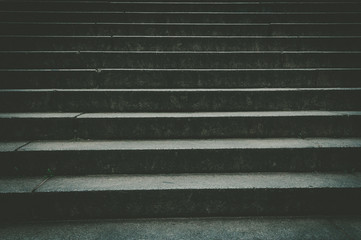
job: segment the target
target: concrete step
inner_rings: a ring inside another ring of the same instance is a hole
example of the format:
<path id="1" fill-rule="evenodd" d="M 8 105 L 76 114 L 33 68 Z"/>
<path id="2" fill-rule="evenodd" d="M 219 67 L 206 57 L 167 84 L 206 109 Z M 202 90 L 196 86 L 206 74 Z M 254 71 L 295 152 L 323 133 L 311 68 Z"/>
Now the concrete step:
<path id="1" fill-rule="evenodd" d="M 126 89 L 131 88 L 136 89 L 159 88 L 157 89 L 170 88 L 269 88 L 314 88 L 361 87 L 360 74 L 361 76 L 361 68 L 326 68 L 318 69 L 310 68 L 308 69 L 196 69 L 85 69 L 10 69 L 0 70 L 0 89 L 80 89 L 84 88 L 89 89 L 93 88 L 106 89 L 116 88 L 117 89 Z"/>
<path id="2" fill-rule="evenodd" d="M 344 12 L 350 12 L 361 11 L 361 2 L 348 2 L 346 1 L 334 2 L 265 2 L 260 3 L 258 2 L 184 2 L 180 1 L 176 2 L 131 2 L 88 2 L 68 1 L 64 2 L 60 1 L 47 2 L 37 1 L 28 2 L 8 1 L 0 2 L 0 9 L 5 10 L 25 10 L 44 11 L 48 10 L 67 11 L 118 11 L 129 12 L 138 11 L 161 12 L 270 12 L 274 11 L 293 12 L 308 12 L 312 11 L 325 12 L 333 11 Z"/>
<path id="3" fill-rule="evenodd" d="M 272 139 L 220 139 L 198 140 L 191 139 L 185 140 L 163 140 L 107 141 L 57 141 L 13 142 L 0 142 L 0 176 L 44 176 L 50 173 L 57 176 L 66 175 L 116 174 L 144 174 L 197 173 L 265 172 L 328 172 L 332 171 L 345 172 L 361 171 L 361 162 L 359 158 L 361 151 L 361 138 L 341 139 L 294 139 L 290 138 Z"/>
<path id="4" fill-rule="evenodd" d="M 216 239 L 239 240 L 240 236 L 244 239 L 291 240 L 305 240 L 305 237 L 314 240 L 346 240 L 351 238 L 356 239 L 361 238 L 361 232 L 360 228 L 361 220 L 360 216 L 333 216 L 309 217 L 253 217 L 231 218 L 220 218 L 162 219 L 97 220 L 63 221 L 45 221 L 14 223 L 2 223 L 0 229 L 0 237 L 4 240 L 19 240 L 35 238 L 39 240 L 50 239 L 56 240 L 67 239 L 96 239 L 101 235 L 102 240 L 136 240 L 140 239 L 175 240 L 191 239 L 196 240 Z"/>
<path id="5" fill-rule="evenodd" d="M 160 51 L 0 51 L 0 68 L 6 69 L 11 68 L 17 69 L 30 68 L 71 68 L 75 69 L 80 68 L 160 68 L 164 69 L 171 68 L 185 69 L 194 68 L 192 69 L 205 68 L 212 69 L 219 68 L 223 69 L 246 68 L 329 68 L 333 67 L 340 68 L 356 68 L 360 67 L 361 51 L 230 51 L 223 52 L 219 51 Z"/>
<path id="6" fill-rule="evenodd" d="M 235 173 L 233 174 L 197 174 L 143 175 L 96 175 L 75 177 L 65 176 L 56 176 L 45 181 L 41 178 L 0 178 L 0 207 L 2 220 L 17 219 L 83 219 L 106 218 L 203 217 L 228 216 L 289 215 L 336 215 L 340 214 L 359 215 L 361 211 L 359 207 L 361 200 L 361 173 L 350 174 L 340 173 Z"/>
<path id="7" fill-rule="evenodd" d="M 238 36 L 242 37 L 251 36 L 337 36 L 343 37 L 352 36 L 359 37 L 361 34 L 361 23 L 275 23 L 271 24 L 265 23 L 237 23 L 233 24 L 227 23 L 149 23 L 69 23 L 31 22 L 12 22 L 6 23 L 2 22 L 0 26 L 3 30 L 0 34 L 0 36 L 13 35 L 18 35 L 22 36 L 31 35 L 42 35 L 85 36 L 142 36 L 234 36 Z"/>
<path id="8" fill-rule="evenodd" d="M 361 51 L 361 36 L 309 36 L 305 37 L 299 36 L 246 36 L 183 36 L 0 36 L 0 50 L 42 50 L 49 51 L 53 50 L 68 51 L 66 50 L 83 51 L 91 50 L 95 51 L 108 50 L 134 51 L 138 50 L 143 51 L 186 51 L 190 50 L 195 51 L 258 51 L 256 50 L 265 51 L 303 51 L 312 50 L 316 51 L 339 50 L 343 51 L 354 50 Z"/>
<path id="9" fill-rule="evenodd" d="M 356 23 L 360 23 L 360 12 L 340 12 L 336 10 L 335 12 L 319 12 L 315 11 L 305 12 L 219 12 L 133 12 L 112 11 L 110 12 L 94 11 L 30 11 L 29 10 L 23 11 L 5 11 L 1 8 L 0 15 L 0 22 L 40 22 L 49 24 L 52 22 L 58 24 L 62 22 L 93 23 L 269 23 Z"/>
<path id="10" fill-rule="evenodd" d="M 349 138 L 361 136 L 361 112 L 336 112 L 310 111 L 290 112 L 284 111 L 282 112 L 222 112 L 200 113 L 81 113 L 4 113 L 0 114 L 0 138 L 4 141 L 42 140 L 49 139 L 57 140 L 72 139 L 103 139 L 107 140 L 142 139 L 198 139 L 221 138 L 294 138 L 327 137 Z"/>
<path id="11" fill-rule="evenodd" d="M 0 107 L 0 112 L 198 112 L 227 111 L 260 111 L 313 110 L 361 110 L 361 88 L 276 88 L 266 88 L 262 89 L 257 88 L 253 89 L 6 89 L 0 90 L 0 100 L 3 104 Z"/>

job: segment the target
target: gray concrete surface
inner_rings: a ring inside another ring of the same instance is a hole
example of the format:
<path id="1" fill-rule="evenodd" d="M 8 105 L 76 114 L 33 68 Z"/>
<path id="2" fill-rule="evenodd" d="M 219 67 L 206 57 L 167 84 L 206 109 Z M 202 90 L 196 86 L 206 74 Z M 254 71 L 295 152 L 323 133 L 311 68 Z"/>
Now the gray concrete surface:
<path id="1" fill-rule="evenodd" d="M 0 142 L 0 152 L 9 152 L 14 151 L 25 145 L 28 142 Z"/>
<path id="2" fill-rule="evenodd" d="M 0 193 L 29 193 L 41 183 L 45 179 L 42 177 L 31 177 L 23 178 L 19 177 L 15 178 L 6 178 L 2 177 L 1 179 L 0 177 Z"/>
<path id="3" fill-rule="evenodd" d="M 361 217 L 294 217 L 290 218 L 270 217 L 255 217 L 253 218 L 214 218 L 192 219 L 163 219 L 113 220 L 75 221 L 53 222 L 0 223 L 0 238 L 3 240 L 26 240 L 34 239 L 38 240 L 47 239 L 57 240 L 58 239 L 75 239 L 90 240 L 97 239 L 108 240 L 127 239 L 131 240 L 148 239 L 168 240 L 172 239 L 177 240 L 185 239 L 202 240 L 200 239 L 213 240 L 225 239 L 232 240 L 254 240 L 258 239 L 269 240 L 350 240 L 361 239 Z"/>
<path id="4" fill-rule="evenodd" d="M 93 150 L 126 150 L 169 149 L 261 149 L 284 148 L 356 148 L 361 147 L 361 138 L 353 138 L 341 139 L 337 138 L 311 139 L 279 138 L 271 138 L 269 139 L 223 139 L 201 140 L 194 139 L 184 140 L 129 140 L 111 141 L 107 140 L 101 141 L 34 141 L 19 149 L 19 151 L 64 151 Z M 12 144 L 5 142 L 0 144 L 0 151 L 7 150 L 6 146 Z"/>
<path id="5" fill-rule="evenodd" d="M 326 188 L 361 188 L 361 173 L 350 174 L 338 173 L 236 173 L 234 174 L 179 174 L 157 175 L 102 175 L 72 177 L 70 176 L 62 176 L 51 178 L 36 191 L 39 192 L 49 192 L 94 191 L 139 190 L 161 190 L 184 189 L 268 189 L 273 189 Z"/>
<path id="6" fill-rule="evenodd" d="M 25 113 L 27 112 L 21 113 L 17 112 L 15 113 L 0 113 L 0 118 L 5 118 L 3 119 L 10 118 L 39 118 L 43 119 L 50 118 L 73 118 L 80 114 L 81 113 L 55 113 L 57 112 L 51 113 L 49 112 L 45 113 L 31 112 Z"/>
<path id="7" fill-rule="evenodd" d="M 209 118 L 214 117 L 277 117 L 300 116 L 336 116 L 361 115 L 361 111 L 270 111 L 264 112 L 261 111 L 257 112 L 199 112 L 181 113 L 183 112 L 167 113 L 163 112 L 157 113 L 111 113 L 88 113 L 80 115 L 78 118 L 136 118 L 134 117 L 141 118 L 158 118 L 162 117 L 167 118 L 180 118 L 205 117 Z"/>

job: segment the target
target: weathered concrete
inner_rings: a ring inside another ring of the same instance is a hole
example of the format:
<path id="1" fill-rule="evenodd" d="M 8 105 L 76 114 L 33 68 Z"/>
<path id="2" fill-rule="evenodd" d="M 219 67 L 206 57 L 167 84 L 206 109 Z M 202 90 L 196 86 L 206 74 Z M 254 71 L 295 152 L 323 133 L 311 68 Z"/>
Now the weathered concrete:
<path id="1" fill-rule="evenodd" d="M 6 223 L 0 224 L 0 236 L 2 240 L 53 239 L 72 239 L 91 240 L 100 239 L 109 240 L 126 239 L 133 240 L 144 239 L 167 240 L 171 239 L 176 240 L 186 239 L 203 240 L 229 239 L 230 240 L 252 240 L 256 239 L 273 240 L 322 240 L 326 239 L 331 240 L 340 240 L 359 239 L 361 235 L 360 227 L 361 223 L 360 217 L 341 217 L 333 216 L 331 217 L 293 217 L 291 218 L 279 217 L 230 218 L 184 219 L 112 220 L 54 222 Z"/>
<path id="2" fill-rule="evenodd" d="M 152 190 L 197 189 L 215 189 L 276 189 L 333 188 L 353 188 L 357 189 L 361 188 L 361 173 L 350 174 L 328 173 L 248 173 L 237 174 L 191 174 L 169 175 L 127 175 L 70 177 L 55 177 L 49 180 L 35 192 L 68 192 L 72 191 L 76 192 L 97 191 L 115 191 L 119 190 L 123 191 Z"/>
<path id="3" fill-rule="evenodd" d="M 291 112 L 284 111 L 280 112 L 224 112 L 202 113 L 198 112 L 194 113 L 135 113 L 83 114 L 76 119 L 79 123 L 78 137 L 85 139 L 162 139 L 185 138 L 233 138 L 296 137 L 356 137 L 360 135 L 361 129 L 359 122 L 360 112 L 321 112 L 317 111 L 301 112 Z M 99 126 L 95 129 L 93 126 Z"/>
<path id="4" fill-rule="evenodd" d="M 201 12 L 189 12 L 185 13 L 179 12 L 131 12 L 125 13 L 118 11 L 105 12 L 79 11 L 13 11 L 1 11 L 0 20 L 7 22 L 12 22 L 14 28 L 6 29 L 1 34 L 22 33 L 33 34 L 36 32 L 41 34 L 52 33 L 63 33 L 73 35 L 116 33 L 132 33 L 139 34 L 146 31 L 137 32 L 126 27 L 122 29 L 106 23 L 207 23 L 242 23 L 309 23 L 358 23 L 360 18 L 360 12 L 295 12 L 239 12 L 235 13 L 229 12 Z M 44 26 L 40 29 L 36 30 L 31 22 L 44 22 L 48 24 L 55 23 L 60 24 L 58 29 Z M 273 25 L 271 25 L 266 29 L 271 31 L 257 31 L 259 34 L 272 33 Z M 340 35 L 351 31 L 339 29 L 343 32 L 338 32 L 339 28 L 333 32 L 333 35 Z M 320 28 L 318 32 L 309 28 L 305 28 L 315 34 L 321 34 L 326 29 Z M 19 22 L 25 26 L 30 26 L 32 29 L 21 28 L 14 22 Z M 245 35 L 252 34 L 256 30 L 248 29 L 251 31 L 243 31 Z M 83 28 L 76 23 L 91 23 Z M 176 25 L 169 28 L 169 33 L 174 33 Z M 67 28 L 64 28 L 64 23 L 72 22 Z M 211 29 L 208 29 L 208 34 L 215 31 Z M 95 18 L 98 24 L 93 24 Z M 299 32 L 301 36 L 306 32 Z M 194 30 L 193 34 L 200 33 Z M 151 29 L 146 33 L 152 33 Z M 220 32 L 225 32 L 218 28 Z M 99 23 L 101 27 L 97 26 Z M 185 28 L 185 34 L 187 29 Z"/>
<path id="5" fill-rule="evenodd" d="M 101 12 L 45 12 L 13 11 L 7 12 L 1 11 L 0 20 L 9 21 L 9 23 L 0 23 L 3 30 L 0 35 L 34 35 L 107 36 L 137 35 L 164 36 L 282 36 L 359 36 L 361 32 L 359 20 L 361 13 L 283 13 L 263 13 L 259 12 L 253 13 L 220 14 L 168 13 L 129 13 L 125 14 L 114 12 L 105 13 Z M 94 18 L 98 19 L 98 23 L 93 23 Z"/>
<path id="6" fill-rule="evenodd" d="M 23 147 L 20 148 L 19 151 L 60 151 L 99 150 L 166 150 L 189 149 L 270 149 L 277 148 L 275 149 L 292 148 L 290 149 L 305 148 L 356 148 L 361 147 L 361 139 L 311 139 L 294 139 L 290 138 L 282 139 L 274 139 L 224 139 L 196 140 L 192 139 L 188 140 L 159 140 L 145 141 L 143 140 L 131 141 L 68 141 L 32 142 Z M 4 146 L 9 143 L 1 143 L 0 147 Z"/>
<path id="7" fill-rule="evenodd" d="M 28 142 L 0 142 L 0 152 L 9 152 L 14 151 L 23 146 Z"/>
<path id="8" fill-rule="evenodd" d="M 360 100 L 360 29 L 361 1 L 306 2 L 291 0 L 256 2 L 242 1 L 197 2 L 153 1 L 139 2 L 80 1 L 0 1 L 0 59 L 1 77 L 0 94 L 0 139 L 8 142 L 0 145 L 0 221 L 19 220 L 194 217 L 333 215 L 354 215 L 358 218 L 326 220 L 322 218 L 302 218 L 294 233 L 286 219 L 273 218 L 271 223 L 258 218 L 223 226 L 230 222 L 223 218 L 206 226 L 208 233 L 197 232 L 197 220 L 190 220 L 175 232 L 175 238 L 221 238 L 276 238 L 329 239 L 360 238 L 359 221 L 361 196 L 360 151 L 361 123 Z M 166 223 L 159 227 L 153 225 L 146 233 L 124 226 L 125 234 L 135 237 L 171 238 Z M 24 225 L 6 225 L 8 233 Z M 70 232 L 77 236 L 88 229 L 89 225 L 76 232 Z M 93 227 L 86 236 L 92 238 L 97 229 Z M 55 140 L 55 142 L 26 142 L 38 140 Z M 170 225 L 183 220 L 170 220 Z M 302 139 L 307 137 L 327 139 Z"/>
<path id="9" fill-rule="evenodd" d="M 95 112 L 194 112 L 231 111 L 278 111 L 321 110 L 335 110 L 356 111 L 361 110 L 361 101 L 359 101 L 361 94 L 361 88 L 265 88 L 237 89 L 234 88 L 230 89 L 66 89 L 12 89 L 0 90 L 0 102 L 5 102 L 0 107 L 1 112 Z"/>
<path id="10" fill-rule="evenodd" d="M 74 118 L 81 113 L 10 113 L 0 113 L 0 139 L 4 139 L 9 138 L 14 139 L 18 141 L 22 141 L 30 139 L 45 139 L 49 138 L 58 139 L 70 139 L 74 138 Z"/>
<path id="11" fill-rule="evenodd" d="M 352 37 L 348 36 L 341 37 L 330 36 L 318 37 L 312 36 L 259 36 L 257 37 L 233 36 L 149 36 L 144 36 L 0 36 L 0 50 L 56 50 L 65 51 L 69 50 L 82 51 L 92 50 L 96 51 L 103 50 L 128 50 L 133 51 L 137 50 L 164 51 L 186 51 L 190 50 L 197 51 L 240 51 L 244 50 L 249 51 L 290 51 L 294 50 L 302 51 L 341 50 L 339 51 L 356 50 L 361 50 L 361 37 L 357 36 Z"/>
<path id="12" fill-rule="evenodd" d="M 361 214 L 359 206 L 361 199 L 361 176 L 358 172 L 354 174 L 334 173 L 245 173 L 241 174 L 192 174 L 170 175 L 114 175 L 70 177 L 54 177 L 48 180 L 33 193 L 16 194 L 10 193 L 1 194 L 0 201 L 1 218 L 3 221 L 11 219 L 78 219 L 101 218 L 178 217 L 233 216 L 278 215 L 319 215 L 348 214 L 357 215 Z M 27 178 L 22 178 L 22 182 L 27 182 Z"/>
<path id="13" fill-rule="evenodd" d="M 44 178 L 43 177 L 19 178 L 21 177 L 13 178 L 7 178 L 1 177 L 0 180 L 0 194 L 8 194 L 25 193 L 29 193 L 33 191 L 37 186 L 43 182 Z"/>
<path id="14" fill-rule="evenodd" d="M 359 60 L 361 57 L 361 51 L 222 51 L 154 51 L 0 51 L 0 58 L 8 61 L 0 61 L 0 68 L 13 68 L 17 69 L 30 68 L 138 68 L 157 68 L 164 69 L 171 68 L 188 69 L 190 68 L 197 69 L 201 68 L 212 69 L 218 68 L 223 69 L 244 68 L 249 69 L 258 68 L 333 68 L 356 68 L 360 67 Z"/>
<path id="15" fill-rule="evenodd" d="M 40 140 L 48 139 L 59 140 L 79 138 L 84 139 L 107 139 L 111 140 L 118 139 L 168 139 L 181 138 L 185 139 L 198 138 L 261 138 L 268 137 L 272 138 L 295 137 L 299 138 L 314 137 L 337 137 L 342 138 L 359 137 L 361 133 L 361 128 L 360 124 L 361 112 L 329 111 L 281 111 L 277 112 L 205 112 L 183 113 L 101 113 L 77 114 L 58 113 L 54 114 L 40 113 L 8 113 L 0 114 L 0 128 L 2 140 Z"/>
<path id="16" fill-rule="evenodd" d="M 311 3 L 307 2 L 264 2 L 260 5 L 259 2 L 220 2 L 216 3 L 212 2 L 131 2 L 60 2 L 15 2 L 9 2 L 5 1 L 0 3 L 0 8 L 3 10 L 38 10 L 77 11 L 112 11 L 137 12 L 146 10 L 152 12 L 158 11 L 159 12 L 275 12 L 279 11 L 286 12 L 330 12 L 334 11 L 341 12 L 352 12 L 361 10 L 361 4 L 358 2 L 315 2 Z"/>
<path id="17" fill-rule="evenodd" d="M 361 162 L 359 158 L 361 151 L 361 139 L 294 139 L 286 138 L 284 139 L 223 139 L 201 140 L 190 139 L 186 140 L 158 140 L 146 141 L 142 140 L 126 141 L 50 141 L 32 142 L 14 152 L 9 152 L 5 148 L 9 143 L 0 143 L 0 166 L 0 175 L 7 176 L 40 176 L 49 174 L 49 168 L 53 175 L 116 174 L 177 173 L 265 172 L 308 172 L 313 171 L 326 172 L 333 171 L 348 172 L 361 171 Z"/>
<path id="18" fill-rule="evenodd" d="M 51 69 L 12 69 L 0 70 L 0 88 L 5 89 L 78 89 L 84 88 L 87 89 L 97 88 L 102 89 L 139 89 L 156 88 L 160 89 L 169 88 L 247 88 L 293 88 L 352 87 L 361 87 L 361 82 L 359 79 L 361 72 L 361 68 L 313 69 L 308 69 L 218 69 L 120 69 L 59 69 L 55 70 Z"/>

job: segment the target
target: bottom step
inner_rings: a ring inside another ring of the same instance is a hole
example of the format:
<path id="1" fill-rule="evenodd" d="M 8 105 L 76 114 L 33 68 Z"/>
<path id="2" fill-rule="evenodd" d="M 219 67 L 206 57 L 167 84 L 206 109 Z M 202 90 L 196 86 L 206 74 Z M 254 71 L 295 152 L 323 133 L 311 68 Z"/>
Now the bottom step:
<path id="1" fill-rule="evenodd" d="M 275 240 L 352 240 L 361 239 L 361 216 L 353 217 L 348 217 L 295 217 L 291 218 L 271 217 L 235 218 L 193 219 L 185 219 L 113 220 L 81 221 L 55 222 L 41 222 L 9 224 L 0 224 L 0 238 L 3 240 L 16 240 L 31 239 L 44 240 L 71 239 L 75 240 L 80 239 L 89 239 L 116 240 L 121 239 L 136 240 L 141 239 L 164 240 L 178 240 L 182 239 L 203 240 L 223 239 L 232 240 L 248 240 L 252 239 Z"/>
<path id="2" fill-rule="evenodd" d="M 0 178 L 0 204 L 1 220 L 18 219 L 77 219 L 104 218 L 203 217 L 234 216 L 274 215 L 304 215 L 361 214 L 361 173 L 239 173 L 235 174 L 183 174 L 161 175 L 98 175 L 75 177 L 53 177 L 44 182 L 42 178 Z"/>

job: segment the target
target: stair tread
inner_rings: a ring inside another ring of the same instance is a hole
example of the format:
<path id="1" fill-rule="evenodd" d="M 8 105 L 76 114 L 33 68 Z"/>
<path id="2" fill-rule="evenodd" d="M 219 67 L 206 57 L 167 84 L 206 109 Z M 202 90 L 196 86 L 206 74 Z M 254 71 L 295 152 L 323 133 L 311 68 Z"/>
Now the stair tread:
<path id="1" fill-rule="evenodd" d="M 126 191 L 159 190 L 179 190 L 184 189 L 193 190 L 248 189 L 316 189 L 320 188 L 347 189 L 361 189 L 361 173 L 228 173 L 204 174 L 172 174 L 150 175 L 100 175 L 78 176 L 56 176 L 49 179 L 34 192 L 76 192 L 99 191 Z M 36 187 L 42 180 L 42 178 L 27 177 L 21 178 L 0 178 L 1 186 L 0 193 L 25 192 L 30 192 L 29 186 Z"/>
<path id="2" fill-rule="evenodd" d="M 34 188 L 35 188 L 44 181 L 44 177 L 24 177 L 20 178 L 20 177 L 15 178 L 13 177 L 7 178 L 2 176 L 1 178 L 0 176 L 0 194 L 13 193 L 28 193 L 32 192 Z"/>
<path id="3" fill-rule="evenodd" d="M 273 112 L 269 112 L 205 112 L 183 113 L 122 113 L 86 113 L 79 116 L 78 118 L 119 118 L 126 117 L 124 118 L 141 117 L 163 117 L 167 118 L 178 117 L 183 117 L 187 118 L 196 117 L 274 117 L 291 116 L 334 116 L 357 115 L 361 115 L 361 111 L 299 111 L 283 111 Z"/>
<path id="4" fill-rule="evenodd" d="M 357 148 L 361 147 L 361 138 L 309 138 L 305 139 L 289 138 L 242 139 L 216 139 L 200 140 L 194 139 L 180 140 L 176 139 L 172 140 L 93 140 L 82 141 L 80 140 L 60 141 L 45 141 L 23 142 L 0 142 L 0 152 L 19 151 L 96 151 L 119 150 L 178 150 L 201 149 L 288 149 L 317 148 Z"/>
<path id="5" fill-rule="evenodd" d="M 170 239 L 174 240 L 189 239 L 197 240 L 210 239 L 218 239 L 239 240 L 241 235 L 243 239 L 291 240 L 304 240 L 306 235 L 308 239 L 319 240 L 343 240 L 350 239 L 350 236 L 356 239 L 361 239 L 361 216 L 309 216 L 307 217 L 273 217 L 209 218 L 146 219 L 110 220 L 56 221 L 37 222 L 7 223 L 1 224 L 0 234 L 3 240 L 15 240 L 35 238 L 39 240 L 48 239 L 97 239 L 101 233 L 102 240 L 139 239 L 154 239 L 161 240 Z"/>
<path id="6" fill-rule="evenodd" d="M 155 118 L 159 117 L 170 118 L 176 117 L 181 118 L 204 117 L 276 117 L 319 116 L 348 116 L 353 115 L 357 116 L 361 115 L 361 111 L 267 111 L 265 112 L 259 111 L 255 112 L 190 112 L 186 113 L 180 112 L 156 112 L 158 113 L 150 112 L 144 112 L 140 113 L 136 112 L 121 112 L 99 113 L 47 113 L 36 112 L 22 113 L 0 113 L 0 118 L 6 119 L 13 118 L 82 118 Z"/>
<path id="7" fill-rule="evenodd" d="M 24 145 L 29 142 L 27 142 L 21 141 L 23 142 L 0 142 L 0 152 L 10 152 L 18 150 L 20 147 L 24 146 Z"/>

